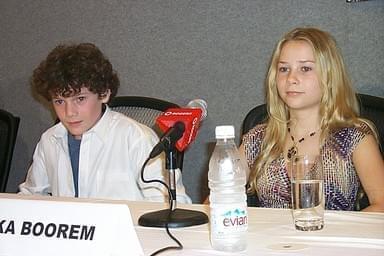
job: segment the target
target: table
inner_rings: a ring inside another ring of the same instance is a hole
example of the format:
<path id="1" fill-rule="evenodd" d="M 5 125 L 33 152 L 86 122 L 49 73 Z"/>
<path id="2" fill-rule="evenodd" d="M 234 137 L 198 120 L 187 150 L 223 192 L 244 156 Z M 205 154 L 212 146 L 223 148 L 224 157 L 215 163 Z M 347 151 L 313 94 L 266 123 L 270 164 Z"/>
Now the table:
<path id="1" fill-rule="evenodd" d="M 248 247 L 246 251 L 239 253 L 228 253 L 212 250 L 209 239 L 209 224 L 204 224 L 190 227 L 170 229 L 172 234 L 184 245 L 184 250 L 169 250 L 158 255 L 164 256 L 179 255 L 187 256 L 192 255 L 202 255 L 206 256 L 215 255 L 302 255 L 332 255 L 365 256 L 384 255 L 384 213 L 373 213 L 338 211 L 325 211 L 325 226 L 323 230 L 310 232 L 298 231 L 294 228 L 290 209 L 248 208 L 248 214 L 249 228 L 247 236 Z M 176 245 L 174 241 L 169 237 L 164 228 L 143 227 L 138 225 L 138 220 L 140 216 L 146 213 L 165 209 L 166 205 L 162 203 L 103 200 L 73 198 L 33 197 L 19 196 L 12 194 L 0 194 L 0 198 L 58 201 L 89 202 L 127 205 L 131 214 L 134 226 L 145 255 L 149 255 L 155 251 L 164 247 Z M 191 204 L 193 205 L 179 204 L 178 208 L 196 210 L 209 213 L 209 205 Z"/>
<path id="2" fill-rule="evenodd" d="M 384 213 L 372 213 L 337 211 L 325 211 L 325 227 L 320 231 L 305 232 L 295 230 L 293 225 L 291 211 L 287 209 L 252 208 L 248 208 L 249 228 L 247 238 L 248 246 L 246 251 L 234 254 L 220 252 L 212 250 L 209 240 L 209 224 L 183 228 L 171 229 L 171 233 L 183 244 L 184 249 L 180 251 L 175 250 L 165 252 L 159 255 L 277 255 L 346 255 L 351 256 L 356 255 L 363 256 L 384 255 Z M 163 228 L 152 228 L 137 226 L 137 220 L 142 214 L 152 211 L 163 209 L 161 204 L 154 203 L 130 202 L 129 204 L 137 233 L 146 255 L 166 246 L 176 245 L 168 236 Z M 209 213 L 209 205 L 193 205 L 179 205 L 178 208 L 186 208 Z"/>

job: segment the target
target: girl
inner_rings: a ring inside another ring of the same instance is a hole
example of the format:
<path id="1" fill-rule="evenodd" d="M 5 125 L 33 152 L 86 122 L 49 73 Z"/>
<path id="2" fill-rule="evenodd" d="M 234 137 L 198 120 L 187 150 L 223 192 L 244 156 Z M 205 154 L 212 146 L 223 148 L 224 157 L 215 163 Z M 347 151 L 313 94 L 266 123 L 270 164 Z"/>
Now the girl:
<path id="1" fill-rule="evenodd" d="M 370 211 L 384 211 L 384 162 L 378 146 L 377 137 L 373 124 L 359 117 L 359 105 L 346 72 L 340 51 L 331 35 L 316 28 L 296 28 L 286 34 L 278 43 L 272 57 L 266 80 L 266 98 L 269 117 L 266 123 L 254 127 L 243 138 L 241 149 L 244 153 L 251 169 L 248 192 L 257 195 L 262 207 L 291 208 L 291 195 L 289 163 L 294 156 L 300 154 L 314 154 L 321 155 L 323 160 L 326 209 L 353 210 L 358 196 L 358 190 L 362 186 L 369 199 L 370 206 L 363 210 Z"/>

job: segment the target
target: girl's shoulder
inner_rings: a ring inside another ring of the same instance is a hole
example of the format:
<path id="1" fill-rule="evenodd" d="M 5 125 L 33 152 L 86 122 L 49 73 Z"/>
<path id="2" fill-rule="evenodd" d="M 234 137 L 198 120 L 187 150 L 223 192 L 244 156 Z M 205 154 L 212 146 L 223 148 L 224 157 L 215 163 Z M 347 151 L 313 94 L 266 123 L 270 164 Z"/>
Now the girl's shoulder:
<path id="1" fill-rule="evenodd" d="M 373 134 L 373 132 L 371 128 L 366 122 L 362 121 L 359 122 L 352 126 L 346 127 L 342 127 L 337 129 L 332 132 L 331 131 L 331 136 L 338 137 L 343 137 L 360 136 L 358 137 L 363 136 L 363 137 L 369 134 Z"/>
<path id="2" fill-rule="evenodd" d="M 330 144 L 334 147 L 341 148 L 345 151 L 353 152 L 356 147 L 365 136 L 374 134 L 372 130 L 368 124 L 362 121 L 352 126 L 339 128 L 334 131 L 330 133 L 328 140 L 328 144 Z"/>
<path id="3" fill-rule="evenodd" d="M 258 124 L 247 132 L 247 133 L 244 134 L 243 139 L 244 140 L 248 140 L 256 138 L 263 138 L 266 130 L 266 123 L 261 123 L 263 124 Z"/>

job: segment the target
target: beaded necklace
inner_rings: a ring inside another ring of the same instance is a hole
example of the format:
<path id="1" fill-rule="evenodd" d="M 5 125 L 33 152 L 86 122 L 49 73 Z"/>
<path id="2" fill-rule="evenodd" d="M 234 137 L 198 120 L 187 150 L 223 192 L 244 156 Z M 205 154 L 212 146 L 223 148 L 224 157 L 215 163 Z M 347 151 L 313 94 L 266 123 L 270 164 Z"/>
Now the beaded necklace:
<path id="1" fill-rule="evenodd" d="M 309 136 L 309 137 L 313 137 L 316 133 L 318 131 L 314 131 L 310 133 L 311 134 L 305 136 L 301 138 L 297 141 L 295 141 L 295 139 L 293 135 L 291 134 L 291 130 L 289 126 L 288 128 L 288 132 L 293 143 L 293 146 L 288 149 L 287 156 L 288 160 L 291 160 L 296 154 L 297 156 L 298 150 L 297 145 L 305 140 L 305 138 Z"/>

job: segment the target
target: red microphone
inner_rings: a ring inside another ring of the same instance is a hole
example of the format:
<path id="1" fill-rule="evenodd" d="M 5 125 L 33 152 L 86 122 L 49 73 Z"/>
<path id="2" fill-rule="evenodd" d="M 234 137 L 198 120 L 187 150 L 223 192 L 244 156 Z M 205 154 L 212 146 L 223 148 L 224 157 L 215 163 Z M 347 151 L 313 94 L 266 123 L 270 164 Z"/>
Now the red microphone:
<path id="1" fill-rule="evenodd" d="M 163 140 L 178 139 L 175 143 L 176 147 L 179 151 L 184 151 L 187 146 L 195 139 L 201 121 L 205 119 L 207 115 L 207 104 L 204 100 L 200 99 L 196 99 L 189 102 L 185 108 L 171 108 L 164 112 L 157 118 L 156 122 L 159 127 L 165 134 L 159 143 L 162 143 Z M 180 125 L 181 122 L 184 125 Z"/>
<path id="2" fill-rule="evenodd" d="M 168 188 L 169 196 L 170 209 L 161 210 L 156 212 L 146 213 L 139 218 L 139 224 L 143 226 L 158 227 L 182 227 L 203 224 L 208 222 L 208 218 L 206 214 L 201 212 L 190 210 L 180 209 L 176 209 L 176 170 L 180 169 L 179 152 L 182 151 L 194 140 L 201 121 L 207 116 L 207 104 L 203 99 L 191 100 L 185 108 L 170 108 L 157 118 L 156 122 L 161 130 L 164 132 L 159 141 L 154 147 L 150 153 L 148 159 L 152 159 L 165 151 L 166 159 L 165 166 L 169 173 L 169 183 L 167 186 L 164 182 L 157 180 L 145 181 L 142 170 L 141 179 L 145 182 L 152 182 L 157 181 L 162 183 Z"/>

